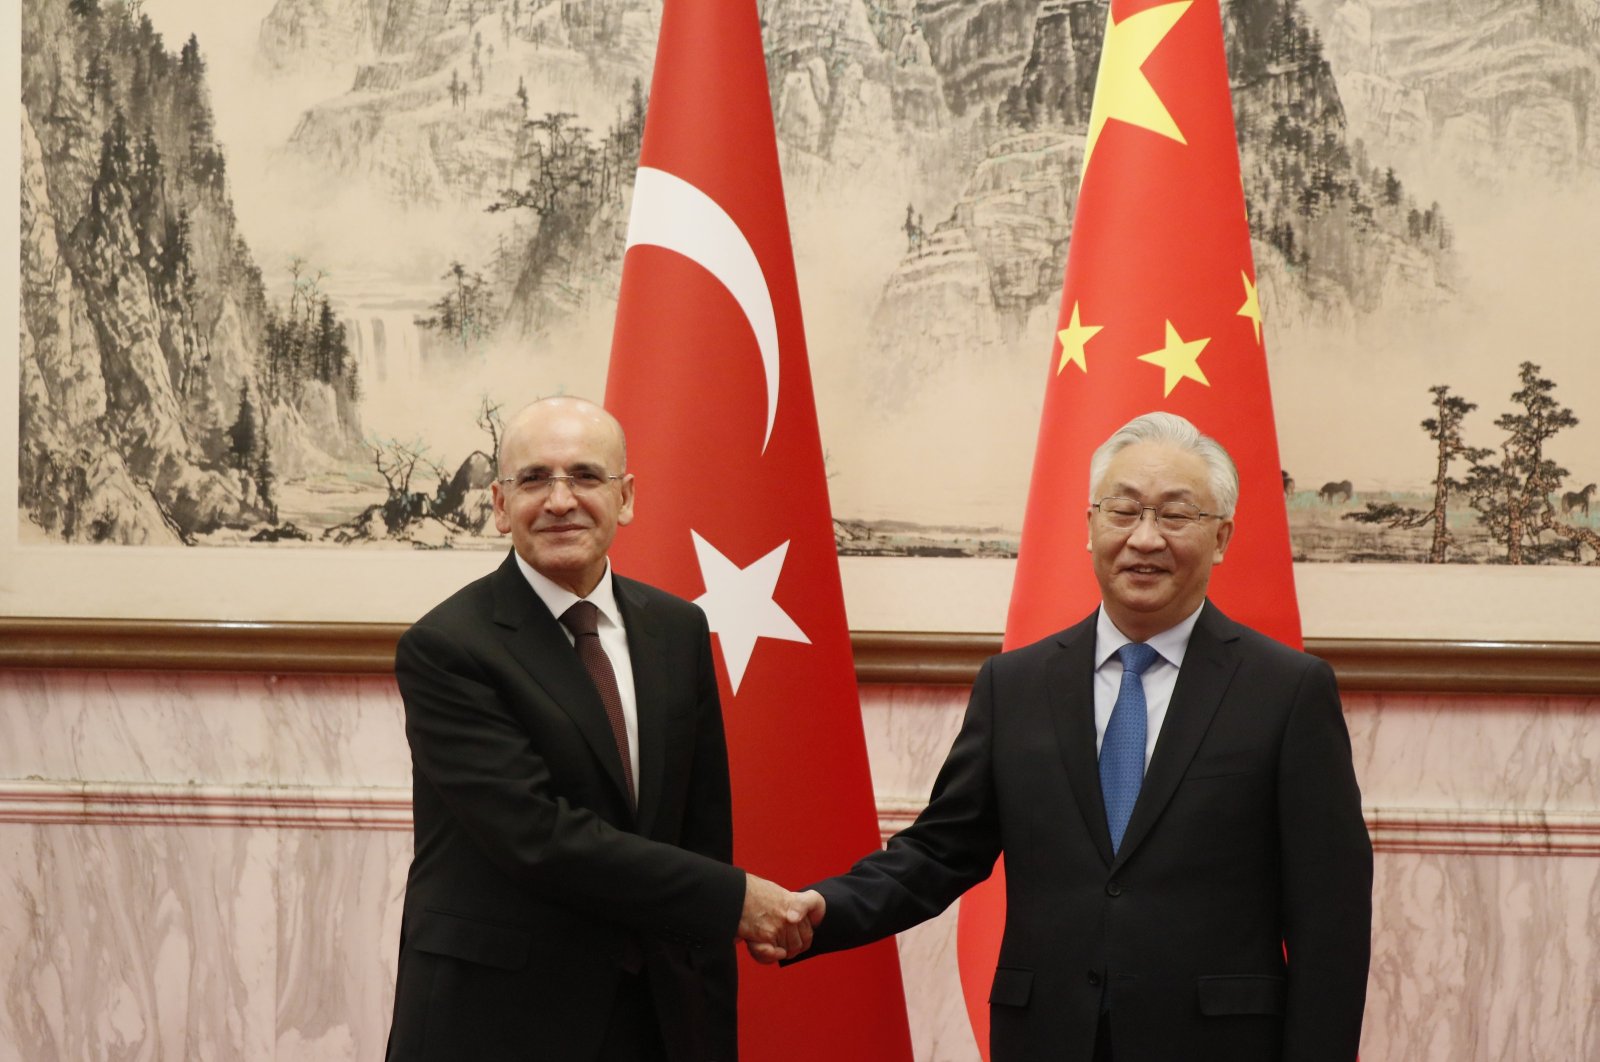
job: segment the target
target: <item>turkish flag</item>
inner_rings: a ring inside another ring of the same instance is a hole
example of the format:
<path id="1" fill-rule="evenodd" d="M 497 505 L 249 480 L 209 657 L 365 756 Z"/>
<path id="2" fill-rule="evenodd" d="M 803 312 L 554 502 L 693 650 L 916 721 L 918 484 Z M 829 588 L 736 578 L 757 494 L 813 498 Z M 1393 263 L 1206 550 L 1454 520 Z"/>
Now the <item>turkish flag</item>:
<path id="1" fill-rule="evenodd" d="M 666 0 L 635 187 L 605 402 L 627 430 L 629 469 L 636 475 L 636 517 L 612 549 L 619 570 L 690 599 L 704 607 L 714 636 L 732 774 L 737 864 L 791 888 L 824 877 L 881 845 L 862 727 L 755 0 Z M 821 962 L 778 970 L 741 959 L 740 1038 L 743 1057 L 763 1062 L 844 1058 L 911 1059 L 910 1042 L 897 951 L 892 939 Z"/>
<path id="2" fill-rule="evenodd" d="M 1005 636 L 1006 649 L 1032 643 L 1086 616 L 1100 599 L 1087 552 L 1088 463 L 1094 449 L 1129 419 L 1154 409 L 1178 413 L 1223 444 L 1240 468 L 1241 494 L 1226 562 L 1215 570 L 1208 595 L 1230 616 L 1293 646 L 1301 641 L 1280 465 L 1230 94 L 1218 0 L 1112 0 L 1084 151 L 1085 159 L 1071 235 L 1056 341 L 1051 349 L 1034 466 Z M 1003 867 L 961 900 L 958 949 L 968 1011 L 987 1058 L 989 993 L 1004 922 Z"/>

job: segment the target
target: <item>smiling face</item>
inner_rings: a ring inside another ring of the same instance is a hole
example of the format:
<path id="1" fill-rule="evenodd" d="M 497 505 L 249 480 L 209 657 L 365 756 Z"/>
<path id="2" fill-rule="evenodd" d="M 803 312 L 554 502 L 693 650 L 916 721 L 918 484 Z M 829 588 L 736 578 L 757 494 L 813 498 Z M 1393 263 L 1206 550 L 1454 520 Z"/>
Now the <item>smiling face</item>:
<path id="1" fill-rule="evenodd" d="M 579 596 L 587 596 L 605 572 L 606 554 L 619 526 L 630 523 L 633 513 L 633 476 L 627 473 L 588 492 L 576 493 L 562 480 L 535 494 L 516 488 L 515 480 L 530 471 L 565 477 L 584 470 L 607 476 L 624 473 L 625 449 L 621 428 L 605 410 L 581 399 L 563 398 L 540 401 L 519 412 L 507 428 L 501 445 L 499 477 L 492 487 L 496 529 L 511 536 L 517 553 L 537 571 Z"/>
<path id="2" fill-rule="evenodd" d="M 1221 561 L 1233 530 L 1233 519 L 1203 519 L 1178 534 L 1160 531 L 1153 513 L 1145 512 L 1133 530 L 1116 530 L 1092 505 L 1088 512 L 1089 547 L 1107 615 L 1124 635 L 1141 642 L 1178 624 L 1198 607 L 1204 598 L 1213 566 Z M 1128 497 L 1142 505 L 1157 506 L 1170 501 L 1186 501 L 1211 514 L 1218 508 L 1209 483 L 1207 462 L 1198 455 L 1165 443 L 1141 442 L 1127 446 L 1113 456 L 1101 480 L 1093 486 L 1093 498 Z"/>

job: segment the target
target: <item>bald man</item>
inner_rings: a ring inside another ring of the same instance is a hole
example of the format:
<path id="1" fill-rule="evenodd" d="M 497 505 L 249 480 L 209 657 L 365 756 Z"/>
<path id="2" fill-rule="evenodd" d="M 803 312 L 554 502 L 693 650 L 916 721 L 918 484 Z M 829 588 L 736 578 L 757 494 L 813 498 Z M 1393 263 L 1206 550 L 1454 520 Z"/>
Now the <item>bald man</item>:
<path id="1" fill-rule="evenodd" d="M 514 547 L 496 572 L 458 591 L 412 626 L 398 643 L 396 669 L 413 761 L 415 852 L 407 880 L 394 1014 L 388 1050 L 390 1062 L 523 1060 L 703 1062 L 736 1058 L 735 936 L 793 953 L 809 942 L 810 927 L 790 893 L 732 866 L 731 800 L 724 734 L 706 619 L 696 605 L 613 573 L 606 554 L 619 528 L 633 519 L 634 488 L 622 428 L 604 409 L 578 398 L 534 402 L 511 419 L 503 438 L 493 496 L 496 527 Z"/>

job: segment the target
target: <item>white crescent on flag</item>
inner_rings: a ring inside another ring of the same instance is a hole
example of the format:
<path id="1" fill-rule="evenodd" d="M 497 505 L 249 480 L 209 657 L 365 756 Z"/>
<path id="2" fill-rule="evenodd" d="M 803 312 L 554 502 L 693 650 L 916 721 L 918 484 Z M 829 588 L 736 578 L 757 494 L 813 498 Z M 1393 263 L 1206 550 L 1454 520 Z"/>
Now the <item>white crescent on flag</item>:
<path id="1" fill-rule="evenodd" d="M 762 446 L 763 455 L 772 434 L 778 398 L 779 378 L 779 347 L 774 306 L 757 255 L 735 222 L 716 201 L 688 181 L 662 170 L 641 166 L 637 172 L 625 250 L 642 244 L 658 246 L 678 253 L 702 266 L 728 290 L 742 310 L 755 334 L 767 384 L 766 429 Z"/>

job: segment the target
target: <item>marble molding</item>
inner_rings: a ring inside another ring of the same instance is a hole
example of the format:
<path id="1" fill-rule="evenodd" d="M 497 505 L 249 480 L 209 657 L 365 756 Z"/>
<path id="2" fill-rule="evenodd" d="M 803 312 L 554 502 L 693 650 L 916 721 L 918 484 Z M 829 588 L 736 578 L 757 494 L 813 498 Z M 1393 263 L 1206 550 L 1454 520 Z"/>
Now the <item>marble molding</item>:
<path id="1" fill-rule="evenodd" d="M 388 1023 L 399 907 L 409 853 L 409 762 L 392 681 L 360 677 L 0 671 L 0 953 L 17 958 L 0 968 L 0 1062 L 69 1059 L 348 1060 L 381 1058 Z M 1347 712 L 1377 857 L 1375 948 L 1363 1059 L 1552 1060 L 1600 1058 L 1600 697 L 1362 696 L 1347 697 Z M 953 687 L 870 686 L 863 689 L 863 718 L 884 836 L 914 818 L 959 724 L 966 693 Z M 965 1015 L 955 966 L 955 909 L 899 938 L 916 1062 L 974 1062 L 979 1057 Z"/>

